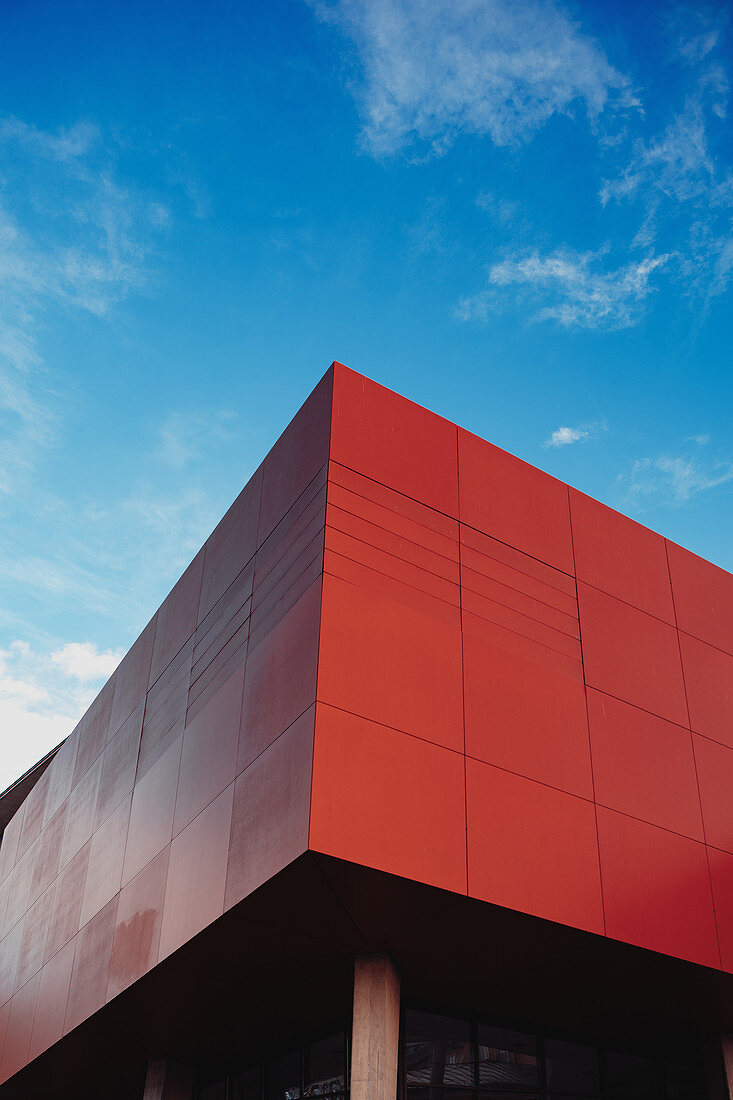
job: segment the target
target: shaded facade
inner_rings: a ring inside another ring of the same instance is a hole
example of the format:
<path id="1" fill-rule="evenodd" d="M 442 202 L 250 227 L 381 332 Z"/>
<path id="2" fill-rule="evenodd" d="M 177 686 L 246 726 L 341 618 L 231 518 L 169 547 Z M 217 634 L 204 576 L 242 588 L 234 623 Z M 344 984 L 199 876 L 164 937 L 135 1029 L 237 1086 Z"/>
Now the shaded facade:
<path id="1" fill-rule="evenodd" d="M 733 577 L 527 464 L 339 364 L 333 364 L 7 824 L 0 851 L 0 1100 L 16 1096 L 265 1098 L 347 1094 L 360 1096 L 471 1100 L 492 1096 L 726 1096 L 725 1041 L 733 1016 Z"/>

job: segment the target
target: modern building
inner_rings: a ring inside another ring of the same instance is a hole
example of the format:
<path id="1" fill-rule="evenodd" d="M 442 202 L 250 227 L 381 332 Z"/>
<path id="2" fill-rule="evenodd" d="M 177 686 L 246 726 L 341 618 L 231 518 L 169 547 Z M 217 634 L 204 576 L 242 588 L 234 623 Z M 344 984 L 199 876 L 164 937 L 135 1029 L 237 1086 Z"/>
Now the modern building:
<path id="1" fill-rule="evenodd" d="M 370 1100 L 623 1100 L 722 1100 L 733 1071 L 733 715 L 733 576 L 551 477 L 341 365 L 332 365 L 64 744 L 0 799 L 0 1100 L 291 1100 L 315 1095 Z"/>

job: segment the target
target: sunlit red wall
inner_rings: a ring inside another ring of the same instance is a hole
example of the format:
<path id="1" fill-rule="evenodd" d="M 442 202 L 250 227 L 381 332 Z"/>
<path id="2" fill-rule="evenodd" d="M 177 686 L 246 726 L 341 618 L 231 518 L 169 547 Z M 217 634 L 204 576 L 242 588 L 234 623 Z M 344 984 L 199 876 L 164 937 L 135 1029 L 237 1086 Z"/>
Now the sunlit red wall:
<path id="1" fill-rule="evenodd" d="M 352 372 L 337 370 L 331 440 L 310 845 L 317 850 L 709 966 L 733 967 L 733 577 L 520 460 Z"/>
<path id="2" fill-rule="evenodd" d="M 227 513 L 11 822 L 0 850 L 0 1079 L 6 1080 L 308 848 L 712 967 L 733 970 L 733 639 L 733 577 L 437 416 L 335 363 Z"/>

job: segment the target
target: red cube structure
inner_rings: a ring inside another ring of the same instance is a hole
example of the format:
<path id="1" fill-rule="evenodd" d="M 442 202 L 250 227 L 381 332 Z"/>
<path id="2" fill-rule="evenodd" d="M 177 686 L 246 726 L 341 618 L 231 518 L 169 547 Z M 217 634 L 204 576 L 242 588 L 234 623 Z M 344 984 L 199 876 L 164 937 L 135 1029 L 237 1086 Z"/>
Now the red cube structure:
<path id="1" fill-rule="evenodd" d="M 0 799 L 4 832 L 0 856 L 0 1097 L 288 1100 L 323 1095 L 382 1100 L 477 1100 L 490 1097 L 727 1097 L 733 1005 L 733 576 L 440 417 L 335 362 L 318 385 L 65 742 Z"/>

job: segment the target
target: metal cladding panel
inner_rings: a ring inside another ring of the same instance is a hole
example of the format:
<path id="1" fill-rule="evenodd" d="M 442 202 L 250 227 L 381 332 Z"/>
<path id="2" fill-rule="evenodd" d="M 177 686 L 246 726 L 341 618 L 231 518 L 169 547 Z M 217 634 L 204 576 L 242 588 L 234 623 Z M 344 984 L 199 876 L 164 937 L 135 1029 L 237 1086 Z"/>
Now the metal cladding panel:
<path id="1" fill-rule="evenodd" d="M 199 552 L 8 825 L 0 859 L 0 1083 L 15 1074 L 307 849 L 308 828 L 332 381 L 329 371 Z"/>
<path id="2" fill-rule="evenodd" d="M 0 853 L 0 1083 L 62 1038 L 278 873 L 307 849 L 696 963 L 733 972 L 733 815 L 728 794 L 733 772 L 733 577 L 518 459 L 350 370 L 334 364 L 230 509 L 8 824 Z"/>
<path id="3" fill-rule="evenodd" d="M 728 796 L 733 769 L 733 577 L 522 461 L 337 364 L 335 368 L 310 833 L 312 849 L 713 968 L 733 970 L 733 807 Z"/>

